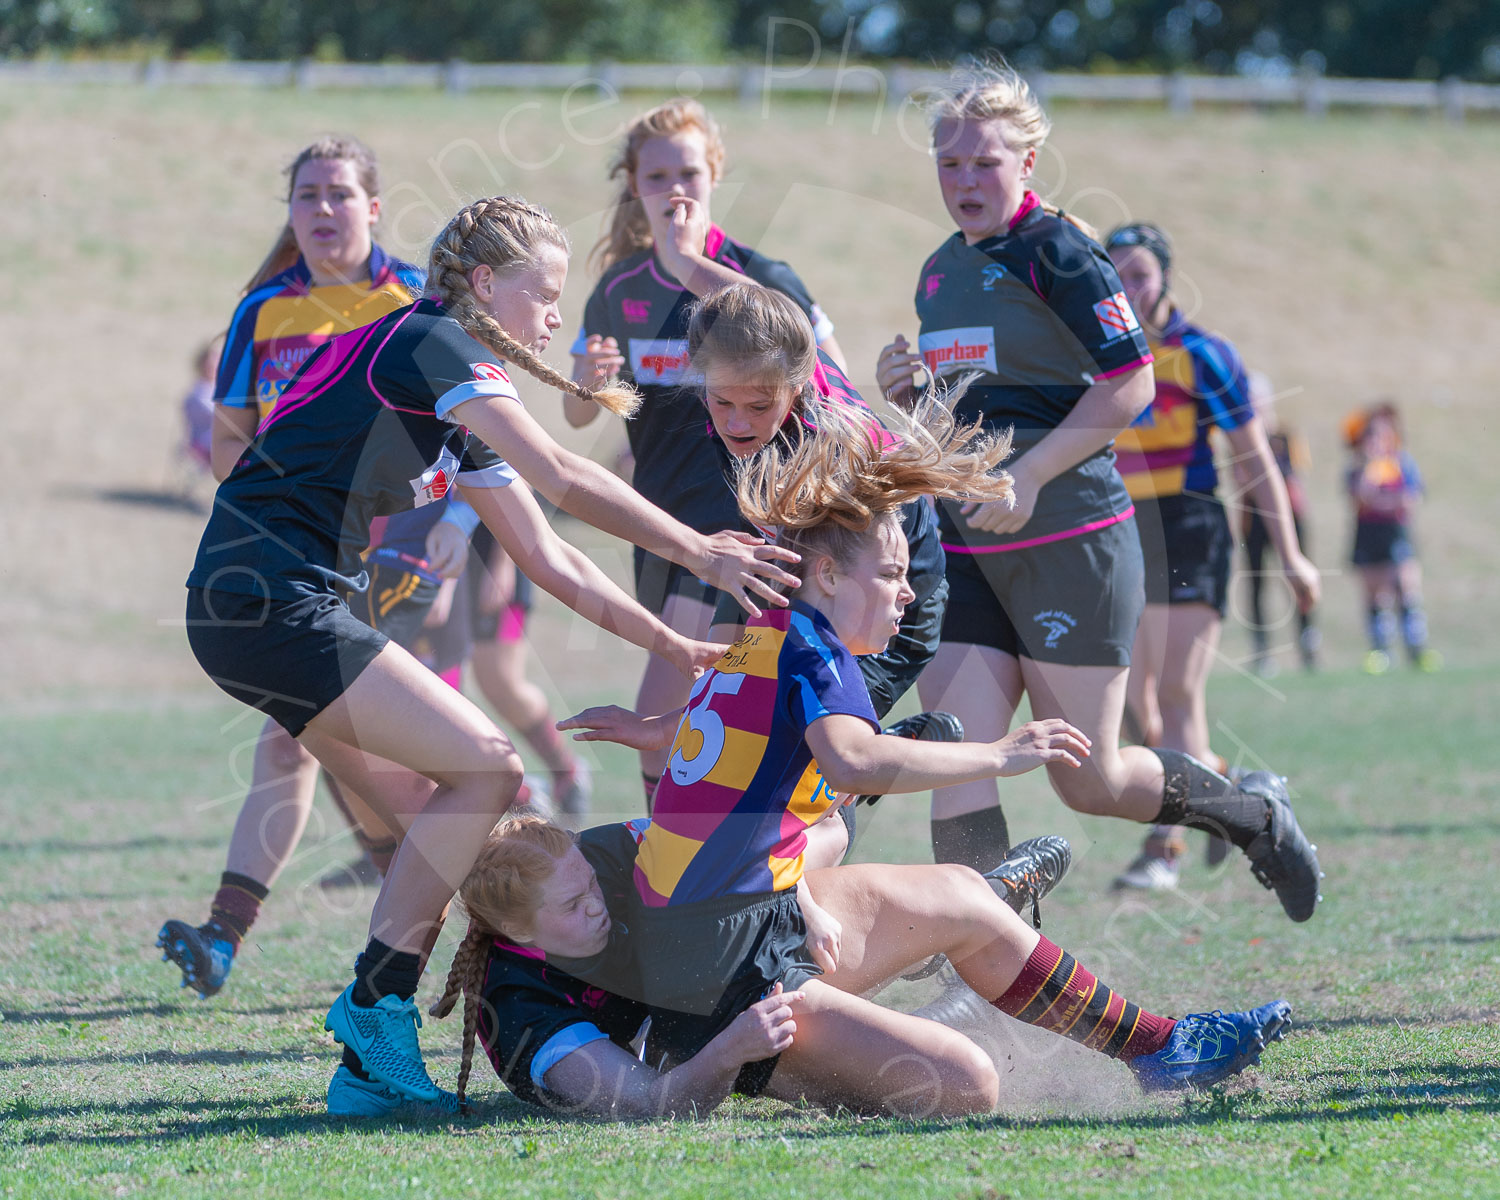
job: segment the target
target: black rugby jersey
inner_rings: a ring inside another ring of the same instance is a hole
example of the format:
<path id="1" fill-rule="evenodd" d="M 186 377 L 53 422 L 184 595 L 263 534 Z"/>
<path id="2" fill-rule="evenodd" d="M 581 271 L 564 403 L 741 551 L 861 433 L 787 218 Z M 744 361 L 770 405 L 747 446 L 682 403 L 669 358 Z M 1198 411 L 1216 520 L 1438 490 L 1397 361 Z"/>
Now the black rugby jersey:
<path id="1" fill-rule="evenodd" d="M 968 372 L 980 374 L 954 408 L 960 418 L 982 417 L 994 428 L 1014 427 L 1016 457 L 1057 426 L 1092 384 L 1152 362 L 1150 349 L 1106 252 L 1071 223 L 1045 211 L 1030 192 L 1007 230 L 972 246 L 957 232 L 922 267 L 916 294 L 920 351 L 932 375 L 951 382 Z M 944 544 L 950 551 L 969 552 L 1014 548 L 1080 532 L 1130 512 L 1130 500 L 1115 470 L 1112 449 L 1106 448 L 1044 485 L 1029 523 L 1018 533 L 999 537 L 970 529 L 953 503 L 942 504 Z"/>
<path id="2" fill-rule="evenodd" d="M 687 346 L 688 312 L 696 298 L 661 268 L 652 250 L 643 250 L 607 268 L 586 304 L 582 327 L 571 353 L 582 356 L 589 336 L 615 337 L 625 362 L 620 375 L 639 389 L 644 400 L 638 413 L 625 424 L 635 461 L 634 487 L 645 497 L 699 532 L 714 532 L 739 525 L 736 505 L 723 489 L 719 459 L 704 437 L 700 379 L 690 371 Z M 768 258 L 728 237 L 720 227 L 712 226 L 706 239 L 705 256 L 788 296 L 808 315 L 820 342 L 834 329 L 788 264 Z"/>
<path id="3" fill-rule="evenodd" d="M 523 1101 L 542 1104 L 542 1082 L 548 1069 L 590 1042 L 606 1039 L 627 1050 L 649 1014 L 646 1005 L 591 984 L 546 961 L 540 952 L 497 937 L 490 948 L 477 1034 L 494 1069 L 510 1091 Z M 594 868 L 611 911 L 624 911 L 624 889 L 630 888 L 637 846 L 647 819 L 592 828 L 579 835 L 579 849 Z M 625 936 L 623 926 L 617 926 L 617 937 Z"/>
<path id="4" fill-rule="evenodd" d="M 448 416 L 457 405 L 481 395 L 520 400 L 500 359 L 467 334 L 435 301 L 424 300 L 394 312 L 374 324 L 338 336 L 319 348 L 299 370 L 218 492 L 187 586 L 289 600 L 359 586 L 360 561 L 373 519 L 441 500 L 455 483 L 503 487 L 517 477 L 500 456 Z"/>

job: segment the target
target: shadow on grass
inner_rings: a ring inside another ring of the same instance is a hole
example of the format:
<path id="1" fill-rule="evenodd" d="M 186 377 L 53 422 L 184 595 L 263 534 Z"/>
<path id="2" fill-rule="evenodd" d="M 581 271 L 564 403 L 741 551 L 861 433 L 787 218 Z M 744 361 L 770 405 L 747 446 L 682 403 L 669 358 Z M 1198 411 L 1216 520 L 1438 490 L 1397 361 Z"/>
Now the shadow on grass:
<path id="1" fill-rule="evenodd" d="M 112 1008 L 64 1010 L 0 1010 L 0 1022 L 23 1024 L 98 1022 L 141 1016 L 176 1017 L 212 1011 L 221 1016 L 269 1016 L 321 1012 L 320 1003 L 273 1005 L 250 1008 L 220 1009 L 209 1010 L 195 1007 L 199 1002 L 175 1003 L 143 1000 L 140 1004 L 125 1003 Z"/>
<path id="2" fill-rule="evenodd" d="M 106 503 L 125 504 L 165 510 L 202 514 L 208 511 L 206 504 L 182 492 L 142 488 L 111 488 L 97 490 L 95 494 L 97 499 Z"/>
<path id="3" fill-rule="evenodd" d="M 1317 832 L 1324 837 L 1415 837 L 1492 835 L 1500 832 L 1500 822 L 1483 820 L 1467 823 L 1402 823 L 1390 825 L 1378 825 L 1363 823 L 1352 823 L 1328 827 L 1320 826 Z"/>
<path id="4" fill-rule="evenodd" d="M 495 1113 L 490 1105 L 481 1105 L 473 1115 L 462 1117 L 434 1112 L 419 1105 L 407 1106 L 383 1119 L 333 1117 L 322 1111 L 285 1112 L 323 1101 L 308 1094 L 286 1094 L 262 1100 L 141 1100 L 108 1104 L 38 1104 L 21 1097 L 0 1108 L 0 1115 L 11 1121 L 85 1121 L 89 1127 L 117 1124 L 141 1127 L 119 1132 L 80 1132 L 74 1129 L 29 1132 L 13 1138 L 14 1144 L 40 1146 L 61 1143 L 108 1146 L 199 1140 L 218 1137 L 253 1138 L 305 1137 L 309 1135 L 356 1133 L 385 1136 L 395 1129 L 495 1126 L 501 1133 L 535 1131 L 538 1114 L 516 1102 Z M 514 1120 L 505 1109 L 515 1108 Z"/>
<path id="5" fill-rule="evenodd" d="M 224 1050 L 218 1049 L 183 1052 L 167 1050 L 143 1051 L 107 1051 L 95 1054 L 68 1057 L 38 1056 L 8 1060 L 0 1058 L 0 1069 L 21 1068 L 101 1066 L 110 1064 L 191 1066 L 252 1064 L 273 1062 L 304 1061 L 309 1055 L 308 1049 L 299 1048 L 277 1051 Z"/>

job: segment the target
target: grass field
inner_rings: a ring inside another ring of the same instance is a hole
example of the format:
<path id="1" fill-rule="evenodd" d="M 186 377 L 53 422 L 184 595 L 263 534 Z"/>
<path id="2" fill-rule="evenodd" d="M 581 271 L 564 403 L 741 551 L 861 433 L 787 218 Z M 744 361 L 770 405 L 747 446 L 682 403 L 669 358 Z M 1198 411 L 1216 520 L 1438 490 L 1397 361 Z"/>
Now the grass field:
<path id="1" fill-rule="evenodd" d="M 353 850 L 326 807 L 272 897 L 223 996 L 189 1001 L 149 945 L 163 917 L 202 915 L 242 791 L 254 725 L 204 681 L 181 640 L 181 588 L 203 516 L 160 499 L 192 347 L 220 327 L 279 222 L 276 167 L 313 133 L 358 131 L 385 160 L 387 243 L 408 257 L 463 198 L 517 190 L 551 205 L 586 250 L 597 229 L 607 137 L 623 109 L 564 117 L 554 97 L 529 110 L 510 96 L 286 95 L 0 90 L 0 146 L 15 165 L 20 201 L 0 209 L 5 338 L 0 361 L 8 435 L 0 447 L 7 492 L 0 648 L 0 1191 L 23 1196 L 393 1195 L 644 1196 L 1303 1196 L 1493 1194 L 1500 1169 L 1500 917 L 1491 874 L 1498 833 L 1496 560 L 1491 331 L 1500 319 L 1500 235 L 1490 217 L 1500 129 L 1400 119 L 1203 114 L 1186 123 L 1160 114 L 1062 109 L 1042 173 L 1058 199 L 1105 225 L 1124 214 L 1160 219 L 1179 235 L 1183 290 L 1277 382 L 1284 412 L 1313 438 L 1315 554 L 1328 569 L 1329 670 L 1260 684 L 1234 669 L 1245 639 L 1231 628 L 1210 698 L 1221 754 L 1287 772 L 1328 871 L 1325 906 L 1309 926 L 1293 927 L 1237 862 L 1215 875 L 1195 865 L 1178 897 L 1120 905 L 1103 888 L 1135 841 L 1128 827 L 1073 817 L 1032 777 L 1005 788 L 1015 835 L 1060 831 L 1075 841 L 1075 876 L 1046 912 L 1047 932 L 1126 993 L 1169 1012 L 1288 997 L 1297 1031 L 1241 1080 L 1200 1098 L 1142 1100 L 1117 1065 L 986 1030 L 1002 1057 L 1005 1100 L 996 1118 L 950 1124 L 874 1121 L 739 1101 L 699 1124 L 615 1126 L 535 1118 L 476 1070 L 477 1117 L 369 1127 L 328 1120 L 320 1102 L 337 1053 L 320 1022 L 360 945 L 371 892 L 328 898 L 314 881 Z M 715 210 L 729 230 L 795 263 L 834 319 L 861 381 L 890 333 L 907 330 L 915 269 L 943 233 L 931 168 L 887 112 L 777 102 L 771 114 L 725 107 L 733 168 Z M 1402 399 L 1432 494 L 1421 523 L 1435 640 L 1451 664 L 1442 675 L 1367 679 L 1353 672 L 1361 637 L 1344 552 L 1335 427 L 1348 407 L 1385 392 Z M 640 661 L 544 606 L 535 625 L 540 677 L 568 708 L 630 696 Z M 885 803 L 859 847 L 867 859 L 925 857 L 925 801 Z M 635 811 L 632 759 L 601 753 L 599 816 Z M 422 1031 L 435 1076 L 452 1085 L 459 1031 L 450 1019 Z M 622 574 L 624 554 L 570 525 L 565 531 Z M 603 453 L 619 435 L 600 424 L 571 443 Z M 590 285 L 580 261 L 566 298 L 571 321 Z M 910 985 L 889 998 L 909 1007 L 928 995 Z"/>

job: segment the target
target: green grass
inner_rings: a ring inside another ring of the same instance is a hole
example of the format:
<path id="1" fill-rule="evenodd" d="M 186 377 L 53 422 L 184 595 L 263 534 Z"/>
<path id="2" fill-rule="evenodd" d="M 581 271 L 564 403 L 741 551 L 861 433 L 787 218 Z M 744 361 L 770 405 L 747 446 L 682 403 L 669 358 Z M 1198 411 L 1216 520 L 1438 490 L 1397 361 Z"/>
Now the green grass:
<path id="1" fill-rule="evenodd" d="M 1294 763 L 1298 805 L 1328 867 L 1327 902 L 1311 924 L 1293 927 L 1237 862 L 1215 874 L 1194 863 L 1179 897 L 1119 904 L 1103 888 L 1134 842 L 1130 827 L 1069 815 L 1035 778 L 1013 781 L 1004 793 L 1016 836 L 1060 828 L 1076 842 L 1075 876 L 1045 909 L 1046 931 L 1126 993 L 1171 1012 L 1289 997 L 1297 1029 L 1258 1069 L 1203 1097 L 1140 1098 L 1118 1065 L 1078 1052 L 1035 1058 L 1048 1043 L 1034 1035 L 1008 1045 L 1000 1115 L 955 1123 L 872 1120 L 739 1100 L 699 1123 L 616 1125 L 539 1117 L 508 1097 L 481 1062 L 475 1076 L 476 1116 L 364 1125 L 327 1118 L 320 1101 L 337 1052 L 320 1021 L 361 941 L 369 891 L 329 902 L 314 880 L 353 848 L 323 808 L 246 946 L 227 991 L 208 1003 L 187 998 L 149 944 L 165 915 L 197 915 L 211 891 L 238 792 L 227 769 L 251 729 L 231 706 L 6 717 L 0 761 L 0 895 L 8 936 L 0 944 L 0 1188 L 14 1196 L 460 1195 L 491 1187 L 516 1196 L 1137 1196 L 1481 1195 L 1500 1166 L 1500 926 L 1490 868 L 1500 756 L 1493 744 L 1492 670 L 1369 679 L 1349 673 L 1282 679 L 1277 696 L 1238 676 L 1216 676 L 1213 699 L 1225 751 L 1242 742 L 1246 762 Z M 861 845 L 862 857 L 922 858 L 925 804 L 906 798 L 885 801 Z M 428 1023 L 422 1037 L 436 1076 L 452 1084 L 458 1032 L 453 1021 Z M 624 812 L 631 803 L 629 757 L 604 752 L 602 806 Z M 903 1007 L 925 999 L 918 984 L 887 994 Z"/>

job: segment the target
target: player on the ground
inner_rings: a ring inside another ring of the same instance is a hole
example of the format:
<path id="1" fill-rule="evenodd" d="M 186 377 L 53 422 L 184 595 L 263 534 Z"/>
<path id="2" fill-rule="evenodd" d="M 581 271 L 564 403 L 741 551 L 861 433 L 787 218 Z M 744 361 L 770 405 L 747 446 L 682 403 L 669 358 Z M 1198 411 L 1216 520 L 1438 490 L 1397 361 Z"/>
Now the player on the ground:
<path id="1" fill-rule="evenodd" d="M 979 373 L 957 405 L 957 413 L 1015 433 L 1014 502 L 941 504 L 950 593 L 941 647 L 918 687 L 924 707 L 953 710 L 971 737 L 989 741 L 1003 735 L 1024 692 L 1036 716 L 1066 718 L 1089 735 L 1095 752 L 1081 771 L 1048 769 L 1055 791 L 1075 811 L 1213 830 L 1247 852 L 1255 873 L 1296 921 L 1310 918 L 1317 902 L 1319 878 L 1316 856 L 1298 827 L 1282 784 L 1268 773 L 1237 785 L 1182 751 L 1118 746 L 1131 650 L 1143 602 L 1142 561 L 1131 501 L 1115 468 L 1111 441 L 1149 405 L 1153 394 L 1150 350 L 1109 258 L 1081 228 L 1041 202 L 1027 185 L 1050 124 L 1024 80 L 1007 67 L 960 72 L 931 102 L 933 149 L 945 204 L 959 229 L 923 266 L 915 299 L 922 329 L 915 353 L 903 337 L 881 351 L 879 384 L 896 403 L 909 403 L 920 372 L 944 379 Z M 994 782 L 980 779 L 939 788 L 933 807 L 941 817 L 997 808 Z M 997 852 L 1005 840 L 1004 819 L 995 813 Z"/>
<path id="2" fill-rule="evenodd" d="M 671 657 L 688 676 L 719 652 L 667 629 L 550 529 L 522 478 L 574 515 L 676 560 L 734 594 L 776 596 L 762 575 L 784 584 L 797 581 L 774 563 L 796 555 L 739 534 L 704 535 L 673 520 L 596 464 L 561 449 L 526 412 L 506 368 L 523 370 L 552 387 L 570 386 L 537 357 L 560 324 L 558 304 L 567 269 L 567 237 L 547 212 L 514 198 L 495 197 L 462 208 L 432 244 L 425 299 L 323 345 L 305 362 L 220 488 L 189 579 L 187 630 L 194 655 L 223 691 L 270 714 L 335 774 L 408 827 L 377 900 L 355 979 L 329 1013 L 328 1023 L 361 1071 L 415 1100 L 442 1101 L 417 1048 L 414 994 L 433 929 L 496 819 L 513 804 L 522 781 L 522 763 L 503 734 L 475 707 L 396 645 L 353 616 L 340 593 L 366 587 L 360 562 L 372 519 L 441 499 L 455 486 L 532 579 L 615 634 Z M 575 393 L 627 412 L 635 398 L 627 387 L 572 387 Z M 381 769 L 390 762 L 424 777 L 420 788 L 387 788 Z"/>
<path id="3" fill-rule="evenodd" d="M 1245 372 L 1233 344 L 1191 322 L 1176 304 L 1171 289 L 1174 260 L 1168 235 L 1156 225 L 1140 222 L 1114 228 L 1103 240 L 1132 309 L 1147 335 L 1153 360 L 1155 392 L 1151 405 L 1114 441 L 1117 467 L 1135 507 L 1135 525 L 1143 551 L 1146 601 L 1130 659 L 1127 699 L 1146 745 L 1185 752 L 1200 762 L 1224 766 L 1211 747 L 1206 705 L 1207 679 L 1216 657 L 1227 597 L 1233 546 L 1228 517 L 1220 499 L 1210 431 L 1221 431 L 1247 482 L 1248 499 L 1264 517 L 1284 573 L 1302 611 L 1313 608 L 1319 596 L 1319 574 L 1300 549 L 1287 488 L 1252 402 Z M 1158 825 L 1148 835 L 1138 855 L 1114 881 L 1116 888 L 1170 889 L 1178 883 L 1185 831 L 1173 825 Z"/>
<path id="4" fill-rule="evenodd" d="M 634 461 L 633 484 L 639 493 L 698 531 L 736 527 L 740 520 L 714 447 L 704 438 L 701 394 L 687 355 L 687 310 L 695 298 L 724 283 L 746 278 L 789 295 L 809 317 L 821 347 L 842 365 L 832 326 L 793 269 L 734 240 L 710 220 L 711 194 L 724 175 L 725 149 L 717 123 L 697 101 L 680 97 L 649 111 L 630 123 L 610 172 L 619 183 L 607 233 L 594 252 L 602 274 L 586 305 L 581 329 L 573 347 L 574 379 L 593 386 L 617 374 L 641 392 L 642 407 L 626 426 Z M 706 637 L 717 598 L 712 588 L 682 568 L 638 549 L 634 558 L 636 597 L 670 626 L 693 637 Z M 682 680 L 669 665 L 654 657 L 647 662 L 636 704 L 644 711 L 660 712 L 681 705 L 686 695 Z M 564 395 L 565 412 L 572 425 L 583 426 L 598 416 L 598 407 Z M 641 766 L 648 807 L 663 765 L 656 755 L 644 754 Z M 693 222 L 681 200 L 694 201 Z"/>
<path id="5" fill-rule="evenodd" d="M 996 1082 L 949 1032 L 855 996 L 936 952 L 945 952 L 967 984 L 1005 1011 L 1132 1062 L 1153 1083 L 1168 1060 L 1185 1069 L 1211 1040 L 1214 1078 L 1243 1063 L 1285 1022 L 1286 1005 L 1176 1025 L 1131 1006 L 1025 924 L 969 868 L 862 866 L 833 871 L 834 910 L 827 910 L 805 877 L 809 828 L 828 818 L 840 794 L 912 790 L 960 780 L 1015 775 L 1051 762 L 1076 770 L 1089 753 L 1088 739 L 1060 719 L 1037 721 L 990 743 L 931 744 L 882 736 L 853 654 L 878 652 L 893 635 L 911 598 L 899 506 L 924 493 L 1004 499 L 1009 481 L 992 473 L 1006 443 L 954 425 L 942 405 L 929 401 L 892 447 L 846 409 L 825 406 L 816 429 L 789 452 L 773 442 L 741 473 L 740 499 L 745 516 L 799 549 L 805 579 L 789 609 L 762 615 L 695 686 L 685 713 L 645 719 L 614 708 L 590 710 L 562 724 L 629 745 L 670 747 L 651 822 L 600 890 L 577 852 L 553 853 L 558 888 L 524 906 L 503 899 L 510 881 L 492 878 L 494 858 L 480 859 L 461 893 L 474 921 L 449 979 L 478 987 L 477 958 L 501 960 L 501 994 L 491 996 L 497 1026 L 508 1029 L 497 1060 L 521 1095 L 541 1085 L 586 1103 L 585 1076 L 602 1068 L 614 1076 L 619 1059 L 609 1046 L 557 1073 L 557 1066 L 586 1046 L 572 1018 L 572 1036 L 522 1074 L 504 1066 L 510 1049 L 545 1050 L 559 1022 L 533 1028 L 537 950 L 552 969 L 648 1005 L 652 1047 L 679 1063 L 693 1059 L 778 984 L 804 993 L 793 1005 L 795 1040 L 783 1039 L 781 1066 L 771 1056 L 737 1081 L 751 1095 L 771 1084 L 782 1094 L 901 1113 L 931 1102 L 911 1085 L 931 1071 L 948 1084 L 938 1110 L 969 1113 L 994 1104 Z M 504 987 L 520 987 L 522 1012 L 510 1013 Z M 726 1063 L 718 1081 L 725 1091 L 740 1064 Z"/>

